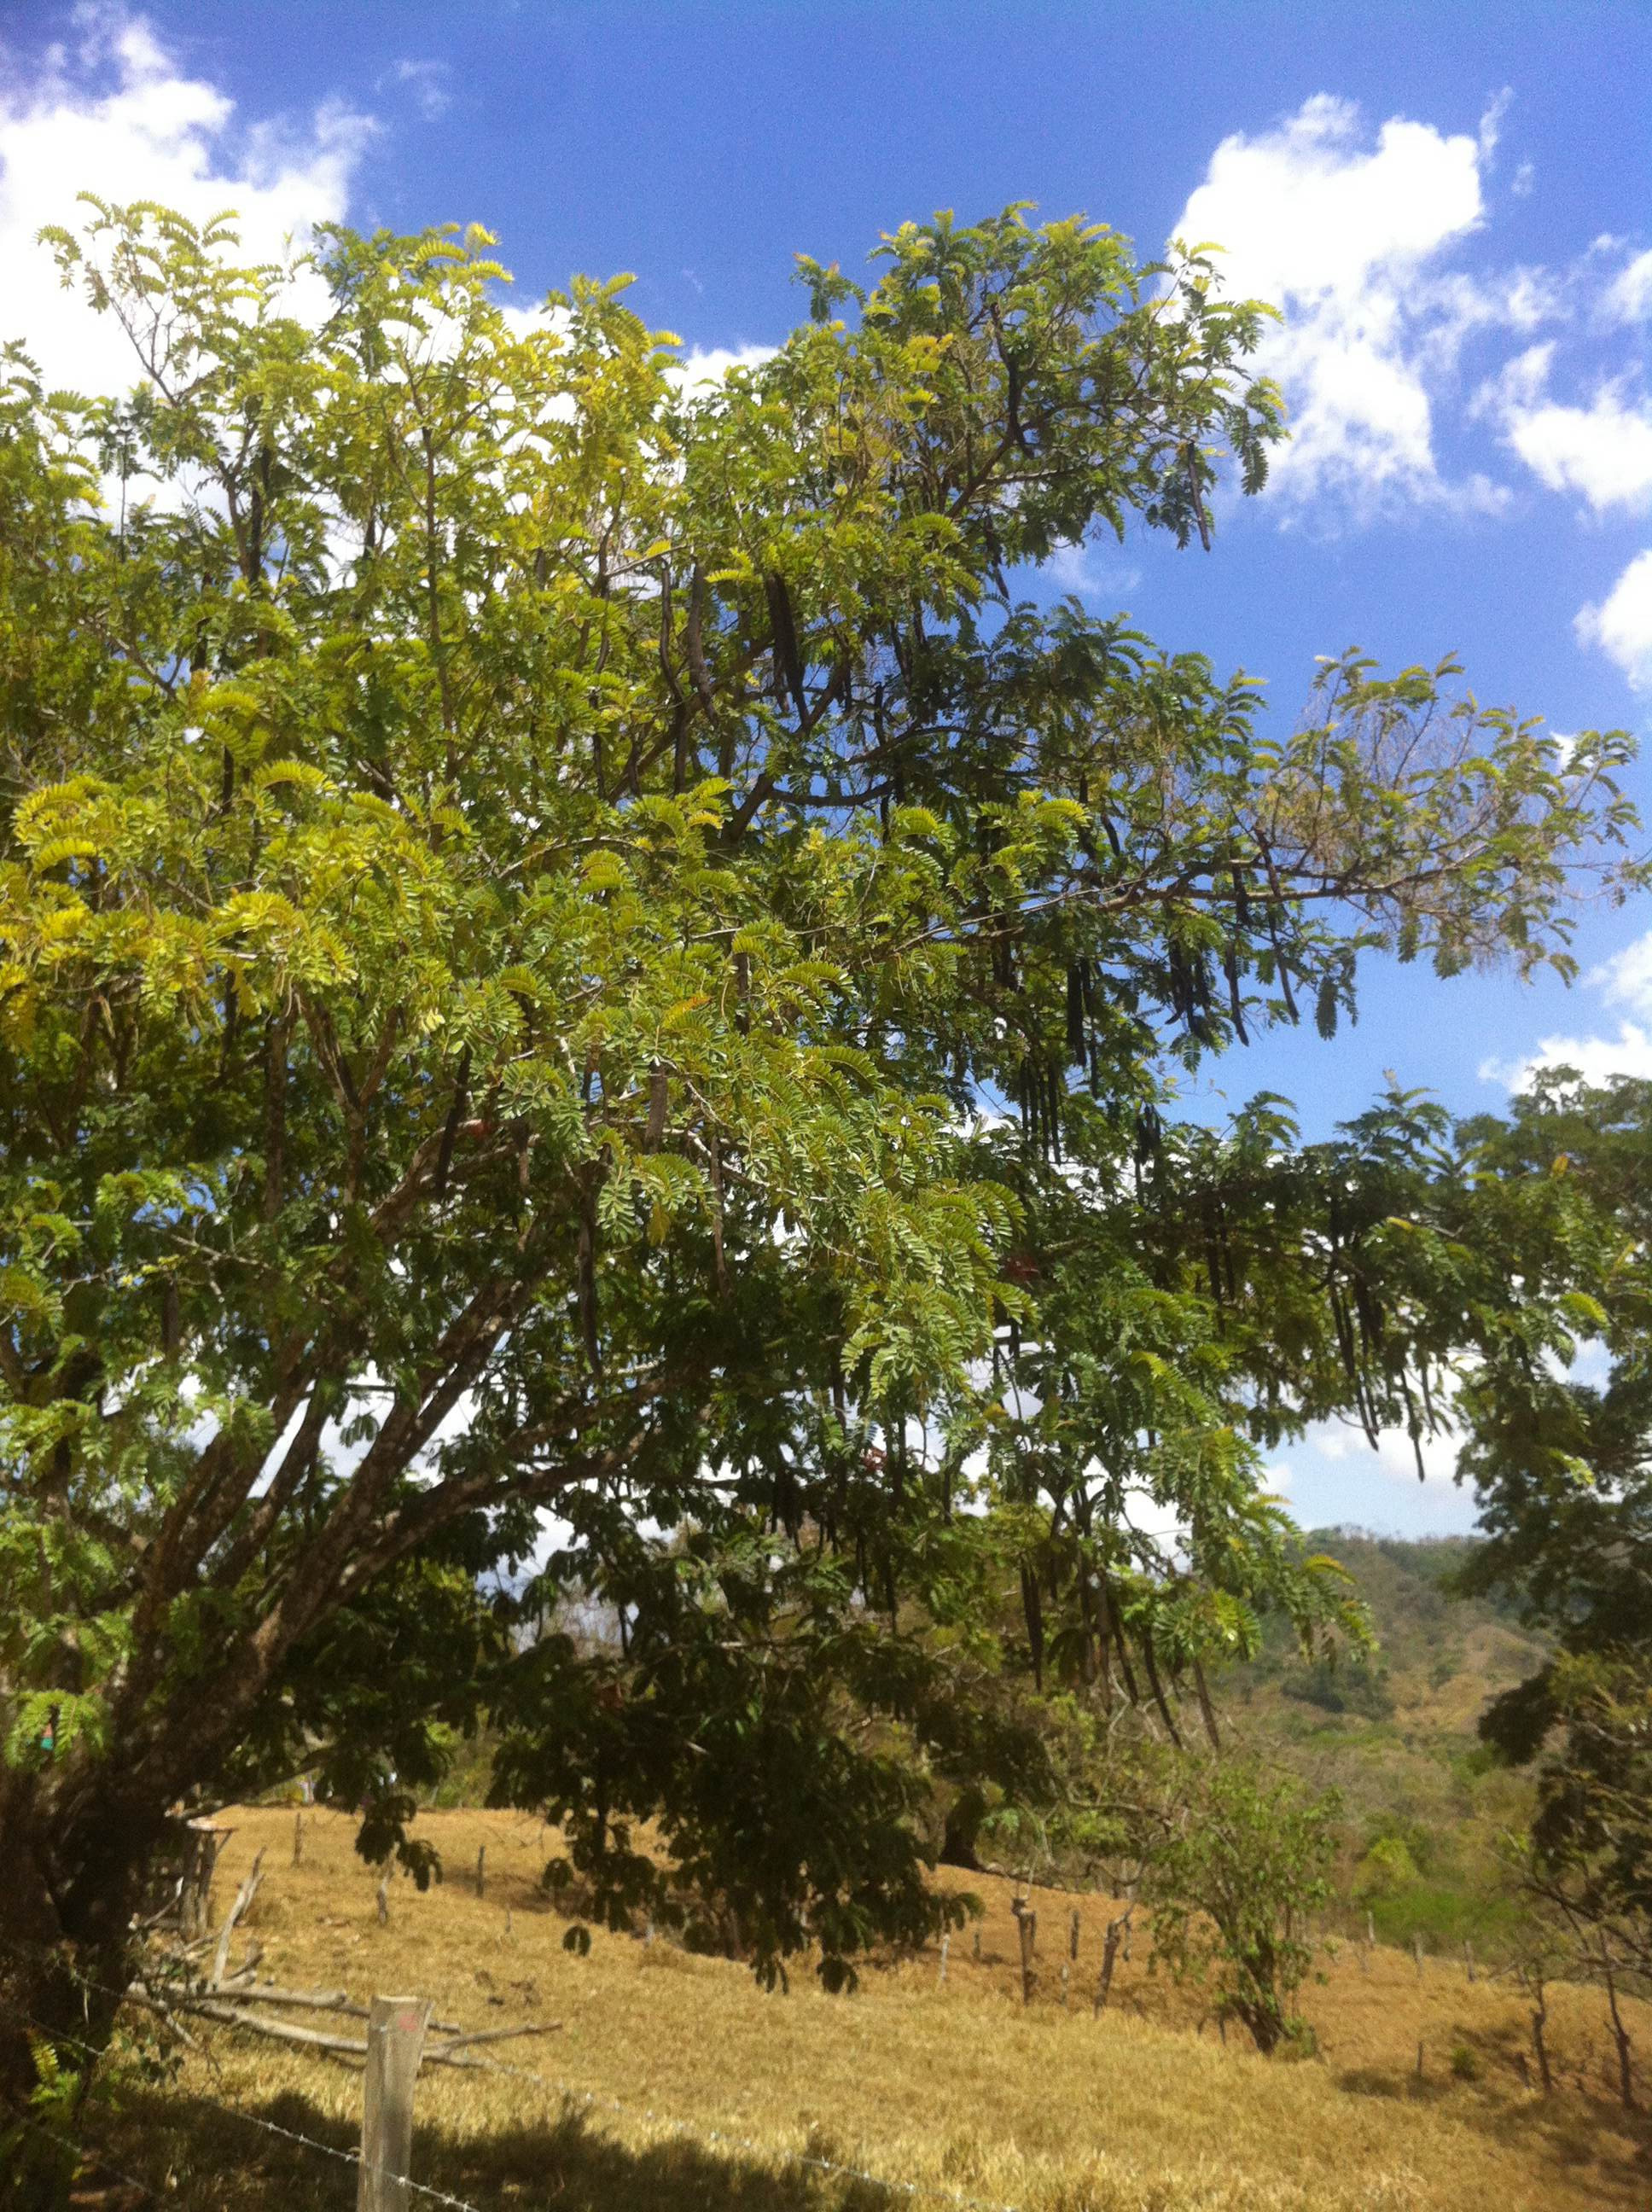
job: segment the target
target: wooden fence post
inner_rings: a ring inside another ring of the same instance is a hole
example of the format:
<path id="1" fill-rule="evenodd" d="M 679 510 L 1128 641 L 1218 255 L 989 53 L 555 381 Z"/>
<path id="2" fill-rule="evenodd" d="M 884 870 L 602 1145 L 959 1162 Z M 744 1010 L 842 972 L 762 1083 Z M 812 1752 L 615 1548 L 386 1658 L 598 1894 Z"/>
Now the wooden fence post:
<path id="1" fill-rule="evenodd" d="M 1071 1914 L 1069 1937 L 1069 1959 L 1075 1963 L 1078 1958 L 1081 1932 L 1081 1914 L 1079 1910 L 1075 1908 Z"/>
<path id="2" fill-rule="evenodd" d="M 295 1812 L 292 1859 L 292 1864 L 295 1869 L 301 1864 L 303 1851 L 303 1813 L 301 1809 Z"/>
<path id="3" fill-rule="evenodd" d="M 938 1984 L 944 1985 L 946 1980 L 949 1948 L 950 1944 L 950 1933 L 943 1933 L 940 1942 L 939 1952 Z"/>
<path id="4" fill-rule="evenodd" d="M 975 1962 L 979 1963 L 981 1958 L 981 1932 L 978 1924 L 974 1930 L 973 1945 L 973 1956 Z"/>
<path id="5" fill-rule="evenodd" d="M 389 1917 L 388 1902 L 389 1899 L 389 1880 L 387 1873 L 379 1883 L 376 1898 L 378 1922 L 380 1926 L 388 1924 Z"/>
<path id="6" fill-rule="evenodd" d="M 1121 1918 L 1108 1920 L 1105 1931 L 1102 1960 L 1093 2004 L 1093 2015 L 1098 2015 L 1106 2006 L 1114 1969 L 1124 1923 Z"/>
<path id="7" fill-rule="evenodd" d="M 1070 1981 L 1071 1967 L 1068 1962 L 1063 1961 L 1060 1971 L 1060 2002 L 1063 2009 L 1068 2008 L 1069 2003 Z"/>
<path id="8" fill-rule="evenodd" d="M 409 2212 L 414 2092 L 432 2006 L 430 1999 L 375 1996 L 372 1999 L 368 2022 L 357 2212 Z"/>
<path id="9" fill-rule="evenodd" d="M 1036 1913 L 1023 1909 L 1019 1917 L 1022 1992 L 1023 2005 L 1029 2005 L 1035 1977 L 1033 1965 L 1036 1940 Z"/>
<path id="10" fill-rule="evenodd" d="M 1412 1942 L 1413 1955 L 1417 1978 L 1419 1984 L 1423 1978 L 1423 1942 L 1420 1933 L 1414 1933 Z"/>
<path id="11" fill-rule="evenodd" d="M 210 1924 L 212 1888 L 216 1861 L 223 1844 L 234 1831 L 204 1820 L 191 1820 L 185 1827 L 184 1869 L 179 1890 L 179 1926 L 181 1936 L 189 1942 L 205 1933 Z"/>
<path id="12" fill-rule="evenodd" d="M 483 1899 L 485 1888 L 485 1844 L 478 1847 L 475 1880 L 477 1898 L 480 1899 Z"/>
<path id="13" fill-rule="evenodd" d="M 1475 1965 L 1472 1941 L 1466 1937 L 1463 1945 L 1467 1981 L 1471 1984 L 1474 1984 L 1476 1979 Z"/>

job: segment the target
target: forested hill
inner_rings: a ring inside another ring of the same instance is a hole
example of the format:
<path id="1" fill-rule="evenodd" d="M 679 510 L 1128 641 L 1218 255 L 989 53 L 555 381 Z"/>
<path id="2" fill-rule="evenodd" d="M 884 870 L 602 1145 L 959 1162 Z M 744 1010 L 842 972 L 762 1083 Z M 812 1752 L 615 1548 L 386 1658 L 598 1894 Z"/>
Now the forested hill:
<path id="1" fill-rule="evenodd" d="M 1314 1663 L 1304 1661 L 1286 1624 L 1272 1624 L 1259 1658 L 1226 1675 L 1228 1695 L 1250 1704 L 1272 1698 L 1309 1712 L 1394 1723 L 1405 1729 L 1472 1735 L 1486 1698 L 1519 1680 L 1541 1661 L 1543 1644 L 1522 1626 L 1512 1605 L 1455 1595 L 1451 1586 L 1475 1546 L 1474 1538 L 1401 1540 L 1339 1528 L 1309 1532 L 1307 1544 L 1339 1560 L 1353 1576 L 1371 1616 L 1378 1644 L 1368 1659 Z"/>
<path id="2" fill-rule="evenodd" d="M 1368 1658 L 1313 1663 L 1304 1659 L 1285 1624 L 1272 1625 L 1257 1658 L 1224 1671 L 1218 1701 L 1229 1729 L 1318 1788 L 1335 1788 L 1343 1802 L 1340 1897 L 1353 1925 L 1372 1912 L 1381 1935 L 1400 1942 L 1418 1935 L 1436 1948 L 1473 1938 L 1495 1944 L 1509 1915 L 1498 1875 L 1498 1834 L 1520 1825 L 1527 1809 L 1527 1778 L 1496 1765 L 1477 1736 L 1476 1723 L 1488 1700 L 1540 1666 L 1546 1649 L 1505 1604 L 1453 1595 L 1450 1585 L 1475 1540 L 1397 1540 L 1336 1528 L 1310 1533 L 1309 1545 L 1340 1560 L 1354 1577 L 1371 1614 L 1378 1644 Z"/>

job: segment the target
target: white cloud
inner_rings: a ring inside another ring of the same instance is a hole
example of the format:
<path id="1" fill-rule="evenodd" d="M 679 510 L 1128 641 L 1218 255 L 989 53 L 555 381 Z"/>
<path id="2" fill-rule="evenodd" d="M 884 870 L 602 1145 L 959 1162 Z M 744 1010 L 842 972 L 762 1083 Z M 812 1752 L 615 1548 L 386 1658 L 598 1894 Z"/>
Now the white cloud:
<path id="1" fill-rule="evenodd" d="M 1625 399 L 1620 386 L 1604 386 L 1587 407 L 1552 403 L 1544 395 L 1552 348 L 1540 345 L 1520 356 L 1481 396 L 1481 408 L 1501 415 L 1506 441 L 1548 489 L 1576 493 L 1598 514 L 1617 506 L 1634 509 L 1652 501 L 1652 416 Z"/>
<path id="2" fill-rule="evenodd" d="M 1652 930 L 1648 932 L 1590 971 L 1584 979 L 1587 987 L 1600 991 L 1610 1003 L 1625 1005 L 1652 1019 Z"/>
<path id="3" fill-rule="evenodd" d="M 1513 1092 L 1528 1088 L 1535 1077 L 1548 1068 L 1574 1068 L 1588 1085 L 1602 1085 L 1616 1076 L 1652 1078 L 1652 1033 L 1640 1024 L 1626 1021 L 1619 1024 L 1617 1036 L 1555 1036 L 1543 1038 L 1534 1053 L 1519 1060 L 1504 1062 L 1493 1059 L 1483 1062 L 1479 1072 L 1483 1080 L 1497 1083 Z"/>
<path id="4" fill-rule="evenodd" d="M 352 174 L 375 125 L 337 101 L 322 105 L 301 129 L 266 122 L 234 132 L 234 103 L 211 84 L 183 73 L 143 18 L 100 9 L 77 11 L 81 40 L 74 53 L 53 48 L 36 83 L 0 92 L 0 264 L 8 274 L 0 310 L 0 337 L 22 337 L 48 383 L 95 392 L 123 392 L 139 380 L 137 362 L 112 317 L 94 315 L 78 293 L 61 288 L 50 252 L 34 242 L 41 226 L 54 222 L 75 228 L 86 212 L 75 204 L 81 190 L 120 202 L 154 198 L 197 222 L 234 206 L 247 258 L 280 258 L 288 237 L 344 215 Z"/>
<path id="5" fill-rule="evenodd" d="M 1604 303 L 1609 315 L 1626 322 L 1636 322 L 1652 314 L 1652 248 L 1640 253 L 1622 270 L 1608 289 Z"/>
<path id="6" fill-rule="evenodd" d="M 778 349 L 771 346 L 750 344 L 737 348 L 692 349 L 671 372 L 688 392 L 711 388 L 722 382 L 732 371 L 757 367 L 774 356 Z"/>
<path id="7" fill-rule="evenodd" d="M 1418 1486 L 1418 1449 L 1404 1429 L 1380 1430 L 1375 1451 L 1361 1427 L 1335 1420 L 1312 1424 L 1297 1450 L 1312 1453 L 1321 1460 L 1372 1467 L 1387 1479 Z M 1420 1440 L 1424 1482 L 1437 1486 L 1452 1484 L 1461 1440 L 1453 1431 Z"/>
<path id="8" fill-rule="evenodd" d="M 127 338 L 112 316 L 95 314 L 78 289 L 62 287 L 51 252 L 35 242 L 41 227 L 56 222 L 75 231 L 88 211 L 76 204 L 80 191 L 114 201 L 155 200 L 199 222 L 234 207 L 244 258 L 278 261 L 318 223 L 346 218 L 355 169 L 380 125 L 337 101 L 325 102 L 301 127 L 266 119 L 242 124 L 233 101 L 214 84 L 186 74 L 144 19 L 112 8 L 82 8 L 74 18 L 80 37 L 74 49 L 52 47 L 33 85 L 0 86 L 0 265 L 7 273 L 0 303 L 0 339 L 21 337 L 49 385 L 96 394 L 125 392 L 143 374 Z M 448 104 L 444 64 L 404 58 L 380 79 L 380 88 L 404 88 L 432 119 Z M 735 368 L 767 360 L 773 348 L 695 349 L 676 373 L 688 387 L 710 387 Z M 501 306 L 507 327 L 518 336 L 566 327 L 567 310 L 505 303 Z M 326 307 L 319 278 L 301 278 L 288 298 L 288 312 L 319 319 Z M 437 325 L 428 343 L 434 355 L 452 344 L 453 333 Z"/>
<path id="9" fill-rule="evenodd" d="M 1619 1022 L 1616 1035 L 1554 1036 L 1542 1039 L 1533 1054 L 1509 1063 L 1492 1059 L 1481 1063 L 1480 1078 L 1516 1091 L 1527 1087 L 1536 1074 L 1552 1067 L 1572 1067 L 1590 1085 L 1603 1085 L 1617 1075 L 1652 1079 L 1652 931 L 1648 932 L 1586 975 L 1583 984 L 1611 1005 L 1627 1007 L 1631 1017 Z"/>
<path id="10" fill-rule="evenodd" d="M 404 58 L 398 61 L 390 74 L 392 82 L 407 89 L 414 99 L 422 118 L 428 121 L 438 120 L 452 105 L 452 94 L 447 89 L 448 65 L 440 61 Z"/>
<path id="11" fill-rule="evenodd" d="M 1283 1447 L 1265 1470 L 1267 1487 L 1285 1496 L 1293 1517 L 1302 1528 L 1349 1526 L 1400 1534 L 1466 1533 L 1477 1517 L 1473 1496 L 1453 1479 L 1460 1441 L 1453 1433 L 1422 1442 L 1424 1479 L 1418 1482 L 1415 1452 L 1409 1436 L 1400 1430 L 1382 1431 L 1376 1450 L 1357 1426 L 1334 1420 L 1313 1424 L 1303 1438 Z"/>
<path id="12" fill-rule="evenodd" d="M 1100 547 L 1086 543 L 1060 545 L 1042 563 L 1042 574 L 1063 592 L 1073 594 L 1086 603 L 1115 600 L 1139 589 L 1141 580 L 1140 568 L 1116 558 L 1110 558 Z"/>
<path id="13" fill-rule="evenodd" d="M 1586 605 L 1576 616 L 1575 626 L 1580 641 L 1596 646 L 1618 665 L 1635 689 L 1652 691 L 1652 550 L 1641 552 L 1629 563 L 1604 601 L 1597 605 Z"/>
<path id="14" fill-rule="evenodd" d="M 1270 132 L 1224 140 L 1176 228 L 1188 243 L 1213 240 L 1224 249 L 1223 275 L 1231 294 L 1268 299 L 1285 310 L 1285 326 L 1265 339 L 1257 365 L 1279 380 L 1291 407 L 1292 441 L 1273 464 L 1278 494 L 1299 502 L 1331 497 L 1366 511 L 1419 498 L 1496 504 L 1496 492 L 1481 480 L 1455 487 L 1442 482 L 1435 453 L 1430 376 L 1450 362 L 1468 329 L 1490 322 L 1529 327 L 1546 310 L 1536 286 L 1516 278 L 1490 288 L 1436 270 L 1442 255 L 1480 227 L 1484 211 L 1480 173 L 1495 139 L 1496 114 L 1489 115 L 1480 139 L 1394 117 L 1370 142 L 1354 104 L 1320 94 Z"/>

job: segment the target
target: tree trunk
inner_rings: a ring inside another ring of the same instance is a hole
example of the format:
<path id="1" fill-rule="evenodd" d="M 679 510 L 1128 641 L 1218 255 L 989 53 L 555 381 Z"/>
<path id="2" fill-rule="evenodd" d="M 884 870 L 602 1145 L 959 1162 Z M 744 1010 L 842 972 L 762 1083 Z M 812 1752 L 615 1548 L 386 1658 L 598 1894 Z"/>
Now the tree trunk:
<path id="1" fill-rule="evenodd" d="M 96 1775 L 82 1775 L 78 1790 L 70 1772 L 0 1776 L 0 2108 L 24 2106 L 40 2076 L 34 2046 L 44 2041 L 66 2072 L 83 2073 L 106 2046 L 131 1972 L 133 1917 L 144 1902 L 146 1881 L 167 1831 L 166 1809 L 125 1805 L 96 1789 Z"/>
<path id="2" fill-rule="evenodd" d="M 1250 2033 L 1256 2048 L 1261 2055 L 1271 2057 L 1284 2038 L 1284 2021 L 1279 2014 L 1265 2002 L 1236 1998 L 1230 2001 L 1230 2008 Z"/>

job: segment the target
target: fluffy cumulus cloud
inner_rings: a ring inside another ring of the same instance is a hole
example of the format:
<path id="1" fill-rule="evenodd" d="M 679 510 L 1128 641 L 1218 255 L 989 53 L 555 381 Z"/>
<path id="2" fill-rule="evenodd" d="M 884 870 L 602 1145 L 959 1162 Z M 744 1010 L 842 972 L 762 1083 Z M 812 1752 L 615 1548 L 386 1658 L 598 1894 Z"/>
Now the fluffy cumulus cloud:
<path id="1" fill-rule="evenodd" d="M 1509 445 L 1530 470 L 1550 489 L 1577 495 L 1597 514 L 1618 506 L 1635 510 L 1652 504 L 1652 416 L 1626 400 L 1621 391 L 1608 388 L 1597 392 L 1587 406 L 1544 403 L 1510 410 L 1507 434 Z"/>
<path id="2" fill-rule="evenodd" d="M 342 100 L 328 100 L 301 121 L 246 120 L 220 87 L 187 73 L 143 17 L 104 5 L 76 9 L 71 40 L 49 48 L 36 69 L 8 70 L 0 49 L 0 263 L 8 277 L 0 304 L 0 339 L 21 338 L 48 385 L 94 393 L 123 392 L 140 380 L 141 370 L 128 338 L 112 316 L 94 314 L 78 289 L 62 286 L 51 251 L 36 241 L 44 225 L 76 229 L 90 212 L 76 203 L 78 192 L 120 202 L 155 200 L 199 222 L 233 208 L 245 258 L 280 261 L 320 222 L 345 219 L 361 156 L 383 126 Z M 443 66 L 404 59 L 381 77 L 375 89 L 392 102 L 410 97 L 424 119 L 438 120 L 451 101 Z M 733 368 L 767 359 L 770 348 L 692 350 L 679 372 L 689 388 L 710 386 Z M 559 311 L 506 301 L 506 323 L 519 336 L 560 325 Z M 301 276 L 288 303 L 293 312 L 322 317 L 326 303 L 319 279 Z M 448 338 L 439 327 L 430 343 L 439 351 Z"/>
<path id="3" fill-rule="evenodd" d="M 1629 563 L 1606 599 L 1598 605 L 1587 605 L 1577 614 L 1576 628 L 1581 641 L 1596 646 L 1617 663 L 1635 689 L 1652 692 L 1652 549 L 1641 553 Z"/>
<path id="4" fill-rule="evenodd" d="M 1599 1085 L 1619 1075 L 1652 1079 L 1652 932 L 1649 932 L 1587 975 L 1583 984 L 1608 1007 L 1624 1011 L 1613 1031 L 1545 1037 L 1531 1054 L 1515 1061 L 1486 1060 L 1479 1069 L 1482 1079 L 1519 1091 L 1546 1068 L 1568 1067 L 1576 1070 L 1585 1081 Z M 1652 553 L 1641 557 L 1652 570 Z"/>
<path id="5" fill-rule="evenodd" d="M 1302 1439 L 1284 1448 L 1266 1470 L 1266 1486 L 1285 1498 L 1294 1517 L 1303 1528 L 1351 1525 L 1380 1533 L 1461 1534 L 1475 1526 L 1476 1510 L 1472 1492 L 1454 1480 L 1460 1439 L 1451 1433 L 1423 1442 L 1423 1481 L 1418 1480 L 1416 1451 L 1409 1437 L 1398 1429 L 1382 1431 L 1375 1451 L 1359 1428 L 1336 1420 L 1314 1424 Z"/>
<path id="6" fill-rule="evenodd" d="M 1354 104 L 1321 94 L 1271 131 L 1224 139 L 1176 227 L 1181 240 L 1221 246 L 1224 278 L 1232 293 L 1271 300 L 1285 319 L 1265 343 L 1259 365 L 1279 380 L 1291 408 L 1292 442 L 1275 463 L 1276 494 L 1296 504 L 1331 500 L 1368 512 L 1424 499 L 1495 503 L 1496 494 L 1482 478 L 1448 486 L 1436 457 L 1431 384 L 1451 367 L 1468 331 L 1493 323 L 1531 328 L 1546 310 L 1541 288 L 1517 276 L 1485 285 L 1441 265 L 1445 256 L 1481 226 L 1485 209 L 1482 182 L 1496 131 L 1448 135 L 1426 124 L 1392 118 L 1371 137 Z"/>
<path id="7" fill-rule="evenodd" d="M 1527 348 L 1480 386 L 1473 411 L 1496 425 L 1506 446 L 1540 483 L 1598 517 L 1652 512 L 1652 401 L 1642 386 L 1640 362 L 1619 360 L 1579 397 L 1558 398 L 1552 391 L 1558 348 L 1551 341 Z M 1580 644 L 1598 649 L 1616 663 L 1633 689 L 1652 691 L 1652 550 L 1632 559 L 1602 601 L 1580 609 L 1574 627 Z M 1597 264 L 1621 251 L 1620 240 L 1600 240 L 1582 266 L 1593 275 L 1592 324 L 1607 330 L 1652 312 L 1652 252 L 1643 252 L 1602 281 Z"/>
<path id="8" fill-rule="evenodd" d="M 1638 253 L 1619 273 L 1609 286 L 1606 299 L 1606 313 L 1619 320 L 1634 323 L 1652 316 L 1652 248 Z"/>
<path id="9" fill-rule="evenodd" d="M 685 389 L 690 392 L 711 387 L 721 382 L 732 371 L 757 367 L 774 356 L 776 349 L 769 345 L 749 344 L 737 348 L 693 349 L 685 356 L 676 372 Z"/>
<path id="10" fill-rule="evenodd" d="M 44 224 L 77 225 L 76 192 L 116 200 L 155 199 L 199 222 L 233 206 L 248 257 L 275 259 L 315 223 L 344 215 L 353 174 L 375 125 L 343 103 L 329 103 L 292 127 L 265 121 L 240 128 L 234 104 L 218 88 L 184 72 L 143 18 L 99 7 L 76 10 L 74 42 L 50 48 L 31 82 L 0 91 L 0 264 L 8 274 L 0 310 L 0 337 L 22 337 L 49 383 L 94 392 L 123 391 L 137 380 L 127 341 L 110 317 L 95 317 L 76 293 L 62 289 L 50 254 L 34 242 Z"/>

